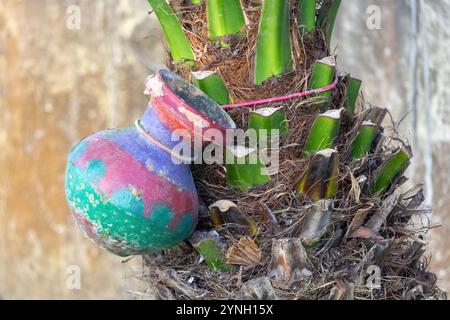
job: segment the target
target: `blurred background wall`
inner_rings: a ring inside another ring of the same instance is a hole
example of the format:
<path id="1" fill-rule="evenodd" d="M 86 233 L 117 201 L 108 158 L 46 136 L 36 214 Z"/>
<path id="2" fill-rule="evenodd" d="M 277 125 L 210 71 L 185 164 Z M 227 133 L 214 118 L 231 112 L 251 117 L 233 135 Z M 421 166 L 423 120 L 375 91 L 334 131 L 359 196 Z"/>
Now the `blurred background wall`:
<path id="1" fill-rule="evenodd" d="M 66 156 L 72 145 L 91 132 L 106 128 L 129 125 L 145 110 L 146 102 L 143 91 L 145 77 L 162 64 L 162 50 L 159 27 L 148 13 L 149 9 L 145 0 L 0 0 L 0 298 L 126 298 L 134 296 L 131 291 L 140 289 L 131 275 L 139 269 L 139 260 L 126 263 L 100 250 L 83 238 L 75 228 L 66 206 L 64 195 L 64 173 Z M 450 257 L 448 231 L 450 224 L 449 206 L 450 140 L 450 91 L 446 88 L 450 80 L 450 33 L 447 27 L 450 16 L 450 0 L 344 0 L 336 26 L 335 43 L 341 69 L 363 79 L 367 100 L 376 105 L 389 107 L 398 121 L 408 114 L 399 127 L 414 145 L 415 161 L 409 174 L 413 182 L 427 182 L 428 202 L 435 204 L 432 222 L 443 226 L 431 233 L 433 264 L 444 288 L 450 289 Z M 73 277 L 78 275 L 81 282 L 79 287 Z"/>

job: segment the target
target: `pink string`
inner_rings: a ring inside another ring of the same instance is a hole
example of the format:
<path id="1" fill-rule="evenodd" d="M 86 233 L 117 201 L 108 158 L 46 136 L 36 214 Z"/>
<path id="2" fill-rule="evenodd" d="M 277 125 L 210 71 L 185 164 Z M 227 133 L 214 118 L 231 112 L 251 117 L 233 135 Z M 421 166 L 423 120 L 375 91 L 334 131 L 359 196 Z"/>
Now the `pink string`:
<path id="1" fill-rule="evenodd" d="M 283 96 L 253 101 L 235 104 L 221 106 L 225 109 L 230 109 L 242 107 L 249 107 L 258 105 L 269 104 L 275 102 L 285 101 L 288 100 L 313 94 L 316 94 L 324 92 L 329 91 L 335 88 L 337 84 L 338 79 L 337 76 L 332 84 L 325 87 L 320 88 L 292 94 Z"/>

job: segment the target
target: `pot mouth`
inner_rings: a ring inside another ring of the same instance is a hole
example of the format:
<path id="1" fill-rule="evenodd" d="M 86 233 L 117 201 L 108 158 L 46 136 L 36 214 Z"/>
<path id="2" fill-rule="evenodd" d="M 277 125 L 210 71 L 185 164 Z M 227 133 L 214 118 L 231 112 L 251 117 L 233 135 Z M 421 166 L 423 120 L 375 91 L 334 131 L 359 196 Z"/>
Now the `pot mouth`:
<path id="1" fill-rule="evenodd" d="M 236 125 L 229 115 L 225 111 L 221 106 L 196 87 L 178 76 L 169 70 L 159 70 L 158 73 L 159 77 L 166 87 L 174 93 L 183 103 L 185 108 L 188 108 L 197 113 L 226 129 L 236 129 Z"/>

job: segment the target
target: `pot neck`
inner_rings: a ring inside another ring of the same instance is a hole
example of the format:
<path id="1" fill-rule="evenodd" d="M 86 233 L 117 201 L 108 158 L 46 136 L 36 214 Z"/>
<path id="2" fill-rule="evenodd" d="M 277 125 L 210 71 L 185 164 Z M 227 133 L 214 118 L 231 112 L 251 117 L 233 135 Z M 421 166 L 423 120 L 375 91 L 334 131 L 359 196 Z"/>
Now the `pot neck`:
<path id="1" fill-rule="evenodd" d="M 154 111 L 154 108 L 150 102 L 146 111 L 140 120 L 140 122 L 144 130 L 156 140 L 160 143 L 164 145 L 169 148 L 172 148 L 181 142 L 177 141 L 172 141 L 172 131 L 164 125 Z"/>

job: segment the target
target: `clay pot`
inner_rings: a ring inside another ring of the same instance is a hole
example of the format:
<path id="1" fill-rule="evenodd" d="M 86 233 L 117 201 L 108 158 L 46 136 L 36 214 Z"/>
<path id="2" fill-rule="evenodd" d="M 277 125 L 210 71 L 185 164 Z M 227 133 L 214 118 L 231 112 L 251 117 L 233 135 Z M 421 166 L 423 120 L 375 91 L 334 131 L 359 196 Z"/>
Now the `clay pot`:
<path id="1" fill-rule="evenodd" d="M 204 140 L 208 141 L 207 128 L 213 128 L 224 132 L 227 128 L 235 128 L 235 124 L 222 108 L 196 88 L 167 70 L 161 70 L 154 76 L 148 78 L 147 91 L 151 96 L 151 101 L 144 116 L 137 122 L 135 127 L 107 130 L 92 135 L 84 139 L 72 149 L 68 158 L 66 174 L 66 197 L 77 224 L 85 236 L 112 253 L 122 256 L 141 254 L 173 247 L 191 235 L 197 225 L 198 207 L 198 199 L 189 164 L 176 162 L 170 149 L 180 141 L 172 141 L 171 137 L 174 130 L 183 129 L 193 133 L 199 131 Z"/>

